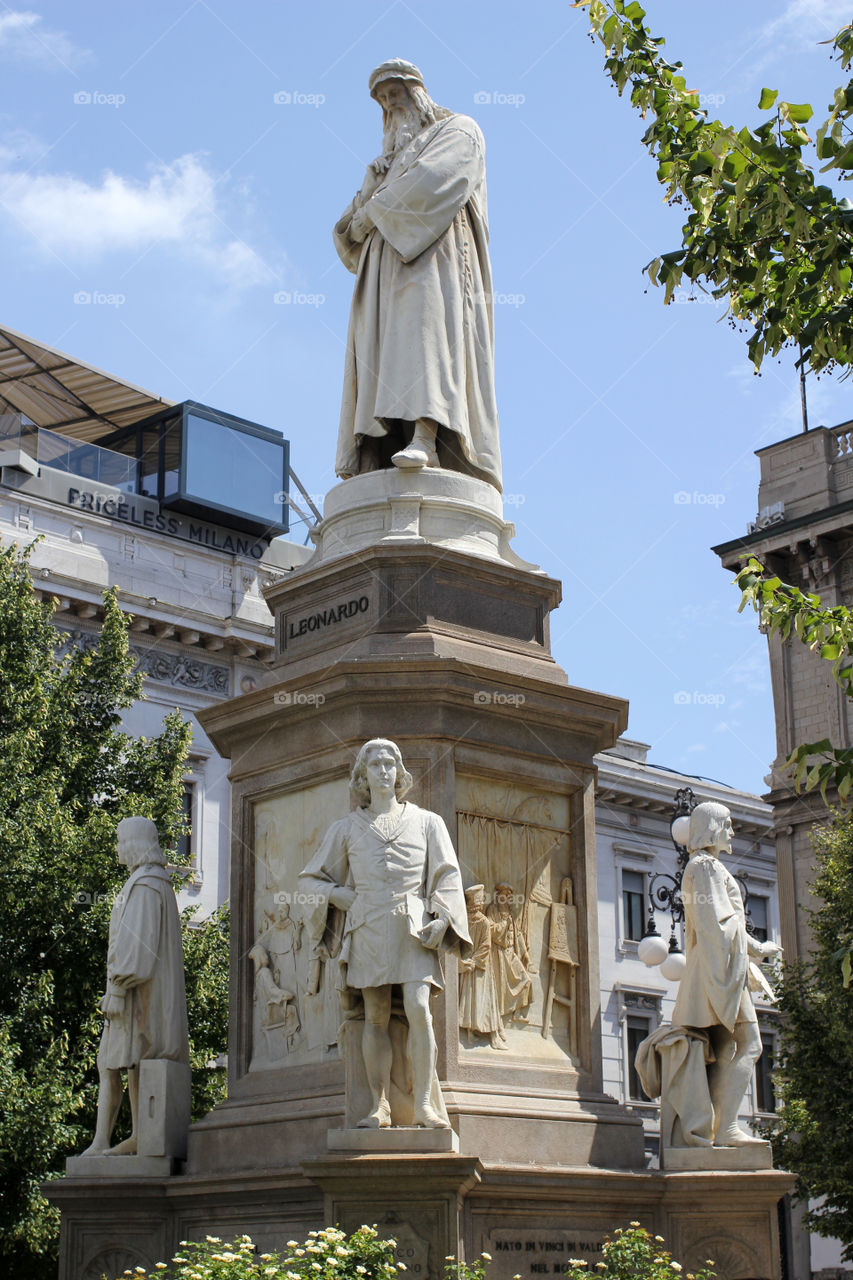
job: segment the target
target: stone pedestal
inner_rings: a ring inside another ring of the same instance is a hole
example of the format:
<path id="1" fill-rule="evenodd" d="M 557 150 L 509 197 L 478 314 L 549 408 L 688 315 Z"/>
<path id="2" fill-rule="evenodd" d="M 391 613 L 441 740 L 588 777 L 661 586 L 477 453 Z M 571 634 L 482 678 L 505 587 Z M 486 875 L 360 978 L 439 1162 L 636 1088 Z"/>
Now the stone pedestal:
<path id="1" fill-rule="evenodd" d="M 567 1256 L 594 1255 L 604 1234 L 638 1216 L 662 1235 L 686 1269 L 728 1241 L 730 1262 L 717 1268 L 723 1280 L 779 1276 L 774 1207 L 792 1180 L 781 1173 L 654 1173 L 644 1170 L 642 1122 L 602 1091 L 594 815 L 595 757 L 626 728 L 627 705 L 618 698 L 574 687 L 550 654 L 548 616 L 560 601 L 560 585 L 513 554 L 496 492 L 484 483 L 437 470 L 410 477 L 389 471 L 355 478 L 330 492 L 314 558 L 267 593 L 276 624 L 276 657 L 266 686 L 203 713 L 204 728 L 229 762 L 232 787 L 232 936 L 228 1100 L 191 1128 L 184 1175 L 148 1188 L 138 1180 L 135 1205 L 147 1205 L 156 1249 L 187 1236 L 249 1234 L 265 1249 L 334 1221 L 347 1229 L 376 1221 L 396 1237 L 410 1272 L 440 1280 L 446 1254 L 493 1254 L 497 1280 L 563 1270 Z M 419 1134 L 403 1129 L 362 1137 L 348 1128 L 338 1033 L 341 1018 L 332 964 L 318 962 L 301 942 L 298 877 L 330 824 L 349 811 L 348 777 L 359 746 L 378 735 L 396 741 L 415 783 L 408 799 L 441 815 L 454 839 L 465 885 L 511 885 L 515 920 L 526 942 L 531 995 L 521 1018 L 506 1017 L 504 1050 L 459 1025 L 459 972 L 453 955 L 444 958 L 445 989 L 433 1001 L 439 1076 L 453 1134 Z M 51 1185 L 51 1198 L 64 1207 L 63 1280 L 83 1255 L 82 1234 L 103 1211 L 81 1195 L 82 1179 Z M 263 946 L 273 983 L 295 994 L 296 1020 L 271 1020 L 248 953 Z"/>
<path id="2" fill-rule="evenodd" d="M 377 1225 L 382 1235 L 397 1240 L 397 1256 L 416 1277 L 441 1277 L 446 1256 L 458 1254 L 465 1194 L 479 1181 L 481 1165 L 475 1156 L 409 1153 L 405 1155 L 357 1155 L 319 1159 L 303 1163 L 304 1174 L 323 1191 L 325 1220 L 351 1232 L 364 1223 Z"/>
<path id="3" fill-rule="evenodd" d="M 162 1059 L 142 1061 L 139 1072 L 139 1131 L 138 1148 L 140 1157 L 167 1157 L 185 1159 L 187 1151 L 187 1139 L 191 1110 L 191 1071 L 187 1064 Z"/>
<path id="4" fill-rule="evenodd" d="M 772 1169 L 772 1153 L 770 1143 L 764 1141 L 739 1147 L 692 1147 L 664 1147 L 661 1154 L 661 1165 L 669 1172 L 696 1171 L 722 1171 L 767 1170 Z"/>

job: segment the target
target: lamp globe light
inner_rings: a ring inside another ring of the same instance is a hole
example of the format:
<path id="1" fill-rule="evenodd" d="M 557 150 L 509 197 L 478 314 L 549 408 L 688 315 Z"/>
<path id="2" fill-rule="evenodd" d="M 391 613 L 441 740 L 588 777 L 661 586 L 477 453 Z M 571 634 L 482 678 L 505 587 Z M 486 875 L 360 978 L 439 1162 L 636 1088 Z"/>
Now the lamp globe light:
<path id="1" fill-rule="evenodd" d="M 650 967 L 658 965 L 667 960 L 669 951 L 666 941 L 659 935 L 654 934 L 645 936 L 638 944 L 638 958 L 646 965 Z"/>

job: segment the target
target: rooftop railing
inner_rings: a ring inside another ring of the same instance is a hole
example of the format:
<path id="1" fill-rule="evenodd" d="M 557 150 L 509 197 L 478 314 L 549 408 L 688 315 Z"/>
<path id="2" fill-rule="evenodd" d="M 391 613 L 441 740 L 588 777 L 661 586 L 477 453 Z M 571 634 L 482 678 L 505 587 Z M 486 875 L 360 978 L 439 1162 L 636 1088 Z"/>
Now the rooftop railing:
<path id="1" fill-rule="evenodd" d="M 24 414 L 0 414 L 0 449 L 21 449 L 42 465 L 63 471 L 82 479 L 97 482 L 131 493 L 136 492 L 136 459 L 95 444 L 82 442 L 34 424 Z"/>

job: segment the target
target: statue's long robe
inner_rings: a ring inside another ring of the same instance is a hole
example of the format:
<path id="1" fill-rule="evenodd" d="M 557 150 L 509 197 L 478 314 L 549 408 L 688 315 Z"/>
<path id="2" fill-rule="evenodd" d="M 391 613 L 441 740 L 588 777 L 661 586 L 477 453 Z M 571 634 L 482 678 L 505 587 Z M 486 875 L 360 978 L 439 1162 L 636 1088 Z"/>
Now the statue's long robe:
<path id="1" fill-rule="evenodd" d="M 169 873 L 164 866 L 145 864 L 135 869 L 117 896 L 111 912 L 107 963 L 107 995 L 124 995 L 123 1013 L 106 1021 L 98 1056 L 99 1068 L 119 1068 L 133 1066 L 146 1059 L 170 1059 L 188 1064 L 187 1018 L 181 928 L 177 904 Z"/>
<path id="2" fill-rule="evenodd" d="M 347 911 L 340 960 L 346 967 L 346 986 L 357 989 L 414 981 L 443 987 L 438 951 L 424 946 L 417 935 L 434 917 L 441 916 L 449 921 L 442 948 L 456 947 L 464 957 L 472 951 L 460 871 L 446 825 L 439 816 L 407 802 L 403 806 L 396 826 L 385 834 L 372 822 L 368 810 L 356 810 L 330 827 L 318 850 L 298 879 L 303 896 L 305 925 L 315 946 L 323 939 L 330 907 L 329 892 L 336 886 L 354 887 L 356 898 Z"/>
<path id="3" fill-rule="evenodd" d="M 356 276 L 349 325 L 336 469 L 340 476 L 358 473 L 360 439 L 384 436 L 389 419 L 412 421 L 428 417 L 456 436 L 466 460 L 484 477 L 500 489 L 501 469 L 494 381 L 493 295 L 489 257 L 484 142 L 479 126 L 467 116 L 453 115 L 422 130 L 398 155 L 365 207 L 375 224 L 363 244 L 356 243 L 348 233 L 357 198 L 336 225 L 333 238 L 341 260 Z"/>
<path id="4" fill-rule="evenodd" d="M 731 1033 L 737 1021 L 758 1021 L 749 988 L 749 951 L 761 955 L 760 947 L 751 940 L 746 930 L 742 896 L 736 881 L 719 859 L 708 853 L 700 852 L 692 855 L 684 872 L 681 889 L 685 913 L 685 970 L 681 979 L 672 1015 L 672 1026 L 697 1027 L 725 1026 Z"/>

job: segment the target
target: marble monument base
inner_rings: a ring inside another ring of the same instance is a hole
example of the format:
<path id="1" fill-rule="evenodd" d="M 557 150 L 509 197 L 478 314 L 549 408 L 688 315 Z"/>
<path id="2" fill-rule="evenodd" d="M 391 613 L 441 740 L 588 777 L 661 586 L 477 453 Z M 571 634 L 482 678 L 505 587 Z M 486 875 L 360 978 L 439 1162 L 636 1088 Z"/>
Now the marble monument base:
<path id="1" fill-rule="evenodd" d="M 167 1156 L 121 1155 L 103 1155 L 69 1157 L 66 1161 L 66 1177 L 94 1179 L 133 1178 L 159 1178 L 171 1176 L 177 1169 L 178 1161 Z"/>
<path id="2" fill-rule="evenodd" d="M 425 1154 L 440 1153 L 459 1153 L 459 1138 L 452 1129 L 431 1129 L 401 1126 L 383 1129 L 351 1128 L 329 1130 L 327 1137 L 328 1151 L 333 1152 L 345 1152 L 386 1155 L 401 1153 Z"/>
<path id="3" fill-rule="evenodd" d="M 247 1232 L 261 1251 L 284 1248 L 289 1239 L 305 1240 L 308 1232 L 336 1222 L 349 1232 L 365 1222 L 377 1224 L 382 1235 L 397 1240 L 397 1257 L 418 1280 L 443 1280 L 446 1254 L 475 1260 L 484 1250 L 493 1256 L 487 1280 L 562 1276 L 570 1257 L 587 1258 L 592 1273 L 605 1236 L 634 1220 L 661 1237 L 686 1273 L 699 1271 L 710 1257 L 719 1280 L 781 1280 L 777 1208 L 780 1198 L 793 1188 L 793 1176 L 778 1171 L 680 1172 L 558 1167 L 529 1162 L 502 1165 L 452 1153 L 361 1154 L 338 1152 L 286 1168 L 266 1168 L 229 1174 L 94 1182 L 76 1177 L 48 1183 L 44 1191 L 62 1210 L 62 1238 L 59 1280 L 97 1280 L 140 1265 L 148 1271 L 172 1256 L 181 1240 L 216 1235 L 226 1241 Z"/>
<path id="4" fill-rule="evenodd" d="M 661 1154 L 661 1165 L 667 1172 L 690 1171 L 720 1171 L 767 1170 L 772 1168 L 772 1151 L 770 1142 L 763 1141 L 739 1147 L 663 1147 Z"/>

